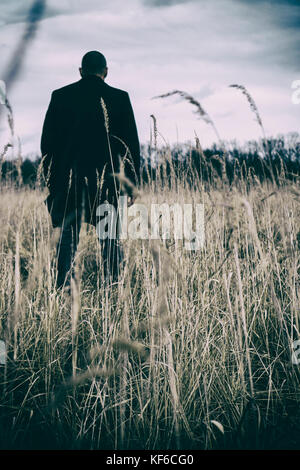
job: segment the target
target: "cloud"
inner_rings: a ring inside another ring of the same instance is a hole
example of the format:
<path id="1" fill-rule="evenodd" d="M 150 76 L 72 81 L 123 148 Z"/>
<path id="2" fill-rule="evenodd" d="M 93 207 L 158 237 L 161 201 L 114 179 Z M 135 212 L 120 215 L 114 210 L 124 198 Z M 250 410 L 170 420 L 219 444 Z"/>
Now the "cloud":
<path id="1" fill-rule="evenodd" d="M 159 6 L 157 7 L 164 6 L 174 5 L 176 4 L 183 3 L 191 1 L 192 0 L 144 0 L 145 3 L 151 6 Z"/>

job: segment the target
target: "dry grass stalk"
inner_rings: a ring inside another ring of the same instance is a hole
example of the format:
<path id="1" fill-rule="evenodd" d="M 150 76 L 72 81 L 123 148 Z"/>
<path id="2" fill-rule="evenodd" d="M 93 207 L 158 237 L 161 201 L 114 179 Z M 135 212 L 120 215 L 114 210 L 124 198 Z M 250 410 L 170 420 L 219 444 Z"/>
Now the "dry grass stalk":
<path id="1" fill-rule="evenodd" d="M 194 106 L 196 107 L 196 113 L 200 118 L 201 119 L 208 124 L 211 125 L 218 139 L 221 143 L 221 139 L 216 127 L 212 119 L 211 118 L 201 105 L 199 101 L 194 98 L 194 97 L 183 91 L 179 90 L 175 90 L 171 92 L 170 92 L 157 96 L 153 97 L 152 99 L 166 98 L 177 94 L 190 103 Z"/>

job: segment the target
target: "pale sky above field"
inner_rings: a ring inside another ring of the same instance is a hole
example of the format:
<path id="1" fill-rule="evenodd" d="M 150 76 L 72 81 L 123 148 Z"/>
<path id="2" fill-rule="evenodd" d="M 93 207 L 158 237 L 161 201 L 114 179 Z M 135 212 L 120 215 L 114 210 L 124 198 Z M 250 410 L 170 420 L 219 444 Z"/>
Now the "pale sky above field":
<path id="1" fill-rule="evenodd" d="M 212 129 L 195 115 L 192 106 L 176 97 L 159 100 L 150 100 L 153 96 L 177 89 L 186 91 L 197 99 L 212 118 L 222 138 L 229 140 L 236 139 L 241 142 L 260 136 L 260 131 L 244 97 L 236 90 L 228 88 L 229 84 L 237 83 L 246 86 L 256 102 L 268 135 L 299 131 L 300 106 L 292 103 L 292 82 L 300 79 L 300 1 L 276 0 L 263 1 L 226 0 L 48 0 L 46 13 L 25 57 L 21 73 L 12 88 L 9 97 L 15 113 L 16 132 L 22 143 L 23 154 L 39 152 L 39 143 L 43 119 L 53 90 L 79 79 L 78 69 L 82 55 L 89 50 L 100 50 L 107 58 L 109 69 L 108 84 L 129 91 L 135 113 L 141 142 L 149 141 L 151 114 L 156 115 L 159 131 L 168 142 L 193 140 L 195 130 L 203 146 L 209 146 L 215 139 Z M 22 35 L 25 25 L 24 21 L 32 2 L 28 0 L 0 0 L 0 79 L 19 39 Z M 0 153 L 8 136 L 3 119 L 0 128 Z"/>

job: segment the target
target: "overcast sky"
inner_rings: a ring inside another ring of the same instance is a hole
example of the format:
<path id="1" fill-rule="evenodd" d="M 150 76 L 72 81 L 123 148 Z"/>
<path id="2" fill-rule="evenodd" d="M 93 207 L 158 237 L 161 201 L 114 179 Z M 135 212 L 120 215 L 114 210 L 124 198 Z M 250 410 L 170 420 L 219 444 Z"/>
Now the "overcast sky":
<path id="1" fill-rule="evenodd" d="M 242 141 L 259 137 L 260 131 L 244 97 L 237 90 L 228 88 L 229 84 L 236 83 L 246 86 L 256 102 L 268 135 L 299 131 L 300 105 L 292 104 L 292 82 L 300 79 L 300 0 L 247 1 L 241 0 L 48 0 L 46 13 L 25 57 L 21 73 L 14 85 L 9 96 L 15 114 L 16 132 L 21 138 L 23 154 L 38 153 L 42 124 L 52 90 L 79 79 L 78 69 L 82 55 L 89 50 L 100 50 L 107 58 L 109 69 L 108 84 L 129 91 L 135 113 L 141 142 L 149 141 L 151 113 L 156 116 L 159 130 L 167 142 L 192 140 L 196 130 L 203 147 L 208 146 L 216 139 L 209 125 L 198 119 L 190 105 L 176 97 L 159 100 L 150 100 L 153 96 L 177 89 L 186 91 L 197 99 L 212 118 L 222 138 Z M 0 0 L 0 79 L 19 39 L 22 35 L 28 10 L 33 2 L 29 0 Z M 1 149 L 7 137 L 1 121 Z"/>

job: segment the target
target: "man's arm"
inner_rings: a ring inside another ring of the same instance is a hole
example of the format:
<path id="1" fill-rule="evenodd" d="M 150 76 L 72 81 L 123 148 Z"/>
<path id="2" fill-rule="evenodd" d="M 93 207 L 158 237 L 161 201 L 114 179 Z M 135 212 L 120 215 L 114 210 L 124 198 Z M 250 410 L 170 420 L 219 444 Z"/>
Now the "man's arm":
<path id="1" fill-rule="evenodd" d="M 49 106 L 44 121 L 41 139 L 42 166 L 45 179 L 50 190 L 52 183 L 53 168 L 51 169 L 54 163 L 55 149 L 56 127 L 55 123 L 57 118 L 57 107 L 56 103 L 55 92 L 53 92 L 51 98 Z"/>
<path id="2" fill-rule="evenodd" d="M 128 175 L 130 179 L 135 183 L 136 177 L 138 183 L 140 179 L 140 159 L 141 161 L 140 152 L 140 146 L 136 124 L 133 110 L 130 99 L 128 93 L 125 93 L 125 98 L 123 120 L 123 135 L 122 137 L 124 141 L 129 148 L 131 154 L 134 171 L 135 175 L 133 175 L 133 172 L 129 170 Z"/>

